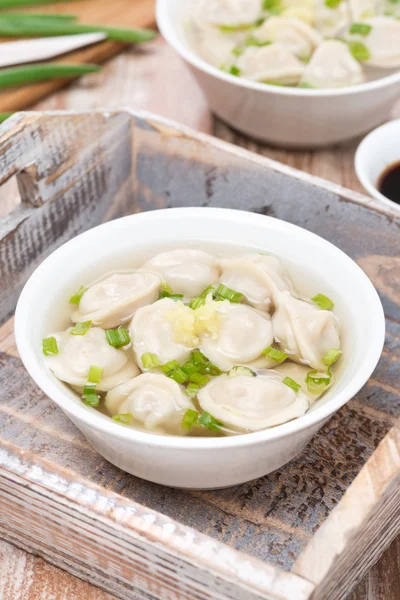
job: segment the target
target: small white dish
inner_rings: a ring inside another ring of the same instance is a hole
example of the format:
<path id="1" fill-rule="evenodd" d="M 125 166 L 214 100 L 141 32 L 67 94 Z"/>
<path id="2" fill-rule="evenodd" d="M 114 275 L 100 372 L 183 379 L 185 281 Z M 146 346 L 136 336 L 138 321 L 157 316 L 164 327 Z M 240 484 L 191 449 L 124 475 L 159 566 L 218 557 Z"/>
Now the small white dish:
<path id="1" fill-rule="evenodd" d="M 313 436 L 334 413 L 356 394 L 369 378 L 380 357 L 384 341 L 385 327 L 383 309 L 373 285 L 361 269 L 347 255 L 330 243 L 316 235 L 292 224 L 269 217 L 236 210 L 209 208 L 178 208 L 137 214 L 106 223 L 80 235 L 59 248 L 37 268 L 22 291 L 15 314 L 15 331 L 17 346 L 24 365 L 36 383 L 72 420 L 102 456 L 122 469 L 139 477 L 168 486 L 187 488 L 218 488 L 243 483 L 274 471 L 297 456 Z M 273 253 L 289 264 L 305 265 L 313 276 L 314 287 L 322 285 L 326 291 L 335 303 L 335 311 L 341 320 L 343 356 L 335 384 L 326 393 L 303 417 L 273 428 L 239 436 L 219 438 L 201 438 L 157 435 L 122 426 L 94 409 L 86 406 L 72 390 L 56 378 L 45 364 L 41 346 L 42 338 L 52 332 L 66 327 L 68 322 L 68 298 L 75 289 L 107 268 L 115 269 L 123 257 L 140 255 L 162 245 L 182 246 L 197 241 L 221 244 Z"/>
<path id="2" fill-rule="evenodd" d="M 391 208 L 400 212 L 400 206 L 383 195 L 378 188 L 380 177 L 387 168 L 393 164 L 400 162 L 400 118 L 385 124 L 368 134 L 360 144 L 355 155 L 355 168 L 358 179 L 364 188 L 370 195 Z"/>
<path id="3" fill-rule="evenodd" d="M 321 147 L 348 140 L 365 133 L 389 118 L 393 106 L 400 94 L 400 72 L 358 85 L 344 88 L 315 90 L 274 86 L 248 80 L 228 74 L 206 62 L 196 52 L 189 39 L 187 26 L 193 7 L 198 0 L 157 0 L 156 18 L 159 29 L 164 38 L 187 63 L 205 95 L 211 109 L 216 115 L 241 132 L 254 138 L 281 146 L 296 148 L 306 148 Z"/>

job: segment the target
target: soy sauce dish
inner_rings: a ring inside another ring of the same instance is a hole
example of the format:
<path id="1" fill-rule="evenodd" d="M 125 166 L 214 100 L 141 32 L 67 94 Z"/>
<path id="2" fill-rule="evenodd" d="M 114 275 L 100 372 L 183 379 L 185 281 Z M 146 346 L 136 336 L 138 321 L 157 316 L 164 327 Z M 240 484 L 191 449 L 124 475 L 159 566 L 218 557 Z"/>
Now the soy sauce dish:
<path id="1" fill-rule="evenodd" d="M 294 458 L 324 423 L 364 385 L 379 360 L 384 340 L 384 316 L 379 298 L 369 279 L 349 257 L 325 240 L 294 225 L 263 216 L 233 210 L 184 208 L 134 215 L 99 226 L 65 244 L 41 264 L 28 281 L 18 303 L 15 320 L 17 346 L 25 366 L 39 387 L 69 416 L 103 457 L 127 472 L 163 485 L 188 488 L 215 488 L 239 484 L 267 474 Z"/>

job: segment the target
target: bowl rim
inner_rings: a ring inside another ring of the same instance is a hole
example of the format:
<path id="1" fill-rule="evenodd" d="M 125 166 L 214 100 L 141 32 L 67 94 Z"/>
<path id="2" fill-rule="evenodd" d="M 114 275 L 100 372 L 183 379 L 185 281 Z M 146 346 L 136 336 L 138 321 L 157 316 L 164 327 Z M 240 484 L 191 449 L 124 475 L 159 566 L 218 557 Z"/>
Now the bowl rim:
<path id="1" fill-rule="evenodd" d="M 354 164 L 357 177 L 363 187 L 370 195 L 378 200 L 383 204 L 400 213 L 400 205 L 384 196 L 370 180 L 366 173 L 367 173 L 365 165 L 364 156 L 370 146 L 375 145 L 375 138 L 380 136 L 383 133 L 397 130 L 400 134 L 400 118 L 390 121 L 374 129 L 366 135 L 357 148 L 354 159 Z M 400 160 L 400 147 L 399 149 L 399 162 Z"/>
<path id="2" fill-rule="evenodd" d="M 269 84 L 258 82 L 235 76 L 220 70 L 203 59 L 193 51 L 189 50 L 185 45 L 181 43 L 169 16 L 169 0 L 157 0 L 156 7 L 156 20 L 158 28 L 164 38 L 174 49 L 183 58 L 192 66 L 216 78 L 246 89 L 254 90 L 266 93 L 272 93 L 282 96 L 305 97 L 337 97 L 375 91 L 400 82 L 400 70 L 396 73 L 391 74 L 375 80 L 353 86 L 348 86 L 340 88 L 318 89 L 295 88 L 280 86 L 274 86 Z"/>
<path id="3" fill-rule="evenodd" d="M 217 449 L 249 446 L 283 438 L 308 429 L 326 420 L 352 398 L 368 380 L 376 366 L 382 353 L 385 336 L 385 319 L 382 305 L 376 290 L 367 276 L 362 270 L 347 254 L 325 239 L 301 227 L 282 220 L 241 210 L 209 207 L 180 207 L 134 214 L 99 225 L 75 237 L 61 246 L 49 255 L 36 269 L 25 284 L 17 304 L 15 315 L 15 338 L 20 357 L 28 373 L 45 394 L 76 422 L 83 422 L 85 426 L 117 438 L 154 447 L 192 450 L 197 449 Z M 230 437 L 210 438 L 158 435 L 124 427 L 94 410 L 90 410 L 84 405 L 71 402 L 66 388 L 65 394 L 56 383 L 53 375 L 44 368 L 36 367 L 36 352 L 30 342 L 28 333 L 31 329 L 31 298 L 39 293 L 41 279 L 46 277 L 46 270 L 54 265 L 74 246 L 114 227 L 118 227 L 122 221 L 146 221 L 155 219 L 188 218 L 195 220 L 204 216 L 205 212 L 211 216 L 226 220 L 247 221 L 250 225 L 256 222 L 259 227 L 260 218 L 283 231 L 293 233 L 299 230 L 310 239 L 326 246 L 332 254 L 349 261 L 368 291 L 365 299 L 374 315 L 373 325 L 374 341 L 367 350 L 356 376 L 352 378 L 347 387 L 325 404 L 301 417 L 273 428 Z"/>

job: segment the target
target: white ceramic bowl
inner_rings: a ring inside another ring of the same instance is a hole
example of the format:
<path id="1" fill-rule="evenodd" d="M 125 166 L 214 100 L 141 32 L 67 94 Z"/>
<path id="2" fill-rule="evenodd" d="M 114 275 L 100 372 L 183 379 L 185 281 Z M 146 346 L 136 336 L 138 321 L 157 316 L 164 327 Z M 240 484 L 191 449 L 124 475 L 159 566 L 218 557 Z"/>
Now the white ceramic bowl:
<path id="1" fill-rule="evenodd" d="M 386 168 L 393 164 L 400 162 L 400 119 L 391 121 L 376 129 L 366 136 L 359 146 L 355 156 L 355 168 L 358 179 L 368 193 L 379 201 L 395 210 L 400 212 L 400 206 L 382 195 L 378 190 L 378 186 L 379 178 Z"/>
<path id="2" fill-rule="evenodd" d="M 272 218 L 240 211 L 211 208 L 179 208 L 132 215 L 97 227 L 75 238 L 58 249 L 39 266 L 27 283 L 19 299 L 15 317 L 15 332 L 18 349 L 24 365 L 39 387 L 70 417 L 101 455 L 122 469 L 142 478 L 165 485 L 189 488 L 215 488 L 234 485 L 260 477 L 278 468 L 295 457 L 330 416 L 356 394 L 370 376 L 381 354 L 385 330 L 383 310 L 376 291 L 362 270 L 343 252 L 318 236 L 291 224 Z M 170 246 L 181 247 L 196 240 L 240 246 L 275 253 L 287 263 L 306 266 L 313 275 L 314 294 L 323 290 L 331 296 L 342 324 L 343 357 L 337 381 L 321 400 L 303 417 L 275 428 L 244 435 L 222 438 L 193 438 L 153 435 L 122 426 L 86 405 L 45 366 L 40 343 L 43 337 L 68 325 L 67 303 L 72 291 L 86 281 L 111 268 L 121 267 L 120 256 L 139 256 L 144 251 L 158 251 L 161 242 Z M 188 232 L 196 232 L 195 236 L 188 236 Z"/>
<path id="3" fill-rule="evenodd" d="M 187 25 L 189 21 L 192 7 L 199 0 L 157 0 L 157 24 L 163 36 L 188 64 L 205 95 L 212 111 L 236 129 L 257 139 L 288 147 L 320 147 L 350 139 L 372 129 L 390 117 L 390 112 L 400 93 L 400 72 L 357 86 L 338 89 L 312 90 L 275 86 L 254 82 L 225 73 L 209 64 L 196 54 L 188 38 Z M 182 103 L 186 100 L 182 92 Z"/>

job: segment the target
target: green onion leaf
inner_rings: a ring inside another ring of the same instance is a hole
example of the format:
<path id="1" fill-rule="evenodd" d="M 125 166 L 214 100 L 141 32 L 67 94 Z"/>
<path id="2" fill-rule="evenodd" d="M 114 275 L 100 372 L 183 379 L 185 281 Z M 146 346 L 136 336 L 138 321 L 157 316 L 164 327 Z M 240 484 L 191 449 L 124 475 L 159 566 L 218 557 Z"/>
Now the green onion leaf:
<path id="1" fill-rule="evenodd" d="M 253 370 L 248 367 L 242 366 L 235 366 L 229 371 L 228 376 L 230 377 L 245 376 L 249 376 L 254 377 L 257 375 L 256 374 Z"/>
<path id="2" fill-rule="evenodd" d="M 296 382 L 291 378 L 289 377 L 285 377 L 282 382 L 282 383 L 286 385 L 292 389 L 296 392 L 297 392 L 301 389 L 301 385 Z"/>
<path id="3" fill-rule="evenodd" d="M 330 366 L 337 361 L 342 354 L 342 351 L 339 349 L 330 349 L 324 356 L 322 359 L 322 362 L 327 365 Z"/>
<path id="4" fill-rule="evenodd" d="M 0 124 L 7 120 L 10 117 L 15 113 L 11 112 L 0 112 Z"/>
<path id="5" fill-rule="evenodd" d="M 209 381 L 210 380 L 208 376 L 207 375 L 203 375 L 200 373 L 192 373 L 194 374 L 189 375 L 189 381 L 196 384 L 200 387 L 202 387 L 206 385 Z"/>
<path id="6" fill-rule="evenodd" d="M 329 370 L 328 373 L 321 373 L 317 371 L 311 371 L 307 373 L 306 380 L 307 387 L 310 393 L 316 394 L 320 394 L 324 392 L 327 386 L 330 384 L 332 375 Z"/>
<path id="7" fill-rule="evenodd" d="M 10 68 L 0 70 L 0 88 L 6 88 L 34 82 L 46 81 L 52 79 L 69 78 L 97 72 L 101 70 L 100 66 L 88 64 L 73 65 L 64 64 L 49 63 L 45 64 L 36 64 Z M 5 34 L 0 20 L 0 36 Z M 15 36 L 23 35 L 16 31 Z"/>
<path id="8" fill-rule="evenodd" d="M 173 360 L 160 366 L 161 370 L 166 374 L 168 375 L 169 373 L 180 366 L 178 362 L 179 361 Z"/>
<path id="9" fill-rule="evenodd" d="M 160 362 L 158 358 L 155 354 L 149 352 L 144 354 L 141 357 L 141 361 L 145 369 L 151 369 L 156 367 L 160 367 Z"/>
<path id="10" fill-rule="evenodd" d="M 198 309 L 199 308 L 203 305 L 205 304 L 206 299 L 201 297 L 197 297 L 197 298 L 192 299 L 189 304 L 189 307 L 194 310 Z"/>
<path id="11" fill-rule="evenodd" d="M 58 345 L 55 337 L 47 337 L 49 338 L 44 338 L 42 341 L 42 346 L 43 354 L 46 356 L 53 356 L 57 355 L 59 351 L 58 349 Z"/>
<path id="12" fill-rule="evenodd" d="M 186 392 L 188 396 L 192 398 L 196 397 L 197 393 L 200 388 L 197 384 L 193 383 L 189 383 L 186 388 Z"/>
<path id="13" fill-rule="evenodd" d="M 89 370 L 88 378 L 88 382 L 96 384 L 100 383 L 103 373 L 104 369 L 101 367 L 95 366 L 91 366 Z"/>
<path id="14" fill-rule="evenodd" d="M 83 397 L 82 395 L 83 400 L 86 405 L 95 407 L 99 405 L 99 397 L 96 393 L 96 388 L 95 384 L 89 384 L 84 386 L 83 393 Z"/>
<path id="15" fill-rule="evenodd" d="M 353 23 L 350 28 L 349 32 L 351 33 L 349 34 L 359 34 L 363 36 L 367 36 L 370 32 L 372 30 L 372 26 L 366 23 Z"/>
<path id="16" fill-rule="evenodd" d="M 190 376 L 190 375 L 199 371 L 199 366 L 195 364 L 192 360 L 190 360 L 180 366 L 182 367 L 181 368 L 186 374 Z"/>
<path id="17" fill-rule="evenodd" d="M 106 337 L 109 345 L 114 347 L 118 349 L 130 343 L 131 339 L 128 331 L 124 328 L 120 328 L 115 330 L 106 330 Z"/>
<path id="18" fill-rule="evenodd" d="M 214 377 L 220 375 L 222 372 L 217 366 L 212 364 L 209 360 L 206 364 L 201 366 L 200 369 L 200 373 L 204 374 L 208 374 Z"/>
<path id="19" fill-rule="evenodd" d="M 74 326 L 70 331 L 71 336 L 72 335 L 77 335 L 82 336 L 86 334 L 89 330 L 92 324 L 91 320 L 84 322 L 77 322 Z"/>
<path id="20" fill-rule="evenodd" d="M 14 8 L 18 6 L 27 6 L 38 5 L 53 4 L 63 2 L 66 0 L 0 0 L 0 9 L 10 8 Z"/>
<path id="21" fill-rule="evenodd" d="M 78 305 L 79 305 L 81 299 L 84 294 L 87 290 L 88 288 L 81 286 L 77 292 L 71 296 L 69 300 L 69 304 Z"/>
<path id="22" fill-rule="evenodd" d="M 182 428 L 190 431 L 195 424 L 196 426 L 196 424 L 198 420 L 199 414 L 196 410 L 188 409 L 185 413 L 183 418 L 182 421 Z"/>
<path id="23" fill-rule="evenodd" d="M 348 42 L 349 48 L 351 53 L 356 60 L 361 61 L 368 61 L 371 57 L 369 49 L 361 42 L 353 40 Z"/>
<path id="24" fill-rule="evenodd" d="M 325 0 L 325 6 L 331 9 L 335 9 L 336 8 L 341 4 L 342 0 Z"/>
<path id="25" fill-rule="evenodd" d="M 210 430 L 215 432 L 219 432 L 221 427 L 223 426 L 223 424 L 216 420 L 213 416 L 206 412 L 203 412 L 200 416 L 198 420 L 198 423 Z"/>
<path id="26" fill-rule="evenodd" d="M 332 310 L 334 306 L 334 303 L 326 296 L 322 294 L 318 294 L 311 299 L 311 300 L 317 304 L 318 305 L 324 310 Z"/>
<path id="27" fill-rule="evenodd" d="M 241 293 L 233 290 L 224 285 L 225 284 L 220 283 L 214 294 L 216 299 L 220 299 L 224 300 L 226 299 L 233 303 L 241 303 L 245 296 Z"/>
<path id="28" fill-rule="evenodd" d="M 286 353 L 279 350 L 270 346 L 269 346 L 261 353 L 265 356 L 279 363 L 280 363 L 287 359 L 289 357 Z"/>
<path id="29" fill-rule="evenodd" d="M 182 369 L 178 367 L 167 374 L 167 376 L 175 381 L 179 384 L 183 384 L 184 383 L 188 380 L 188 376 L 186 374 Z"/>
<path id="30" fill-rule="evenodd" d="M 169 298 L 176 301 L 178 300 L 182 300 L 184 296 L 182 295 L 184 294 L 171 294 L 165 291 L 162 291 L 160 294 L 159 299 L 168 298 Z"/>
<path id="31" fill-rule="evenodd" d="M 209 362 L 209 360 L 202 354 L 200 350 L 195 350 L 192 354 L 191 360 L 197 365 L 203 365 Z"/>
<path id="32" fill-rule="evenodd" d="M 124 425 L 129 425 L 131 422 L 133 418 L 133 415 L 130 413 L 126 413 L 124 414 L 118 414 L 113 416 L 112 419 L 117 422 Z"/>

